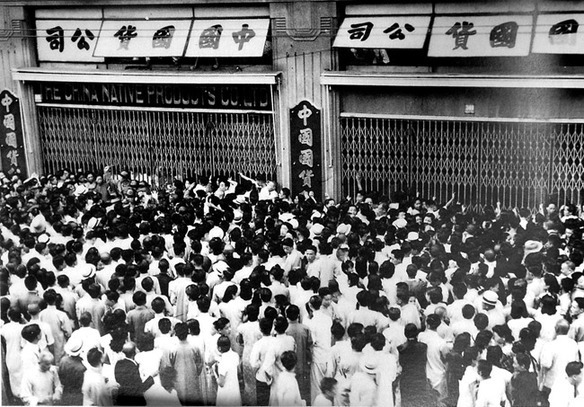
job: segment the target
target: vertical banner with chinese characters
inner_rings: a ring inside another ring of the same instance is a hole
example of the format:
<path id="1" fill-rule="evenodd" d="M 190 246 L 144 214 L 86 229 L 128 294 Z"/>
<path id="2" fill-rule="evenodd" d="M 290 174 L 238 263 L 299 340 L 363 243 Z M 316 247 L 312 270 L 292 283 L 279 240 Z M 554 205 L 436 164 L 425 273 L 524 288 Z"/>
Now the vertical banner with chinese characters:
<path id="1" fill-rule="evenodd" d="M 321 159 L 321 111 L 307 101 L 301 101 L 299 104 L 290 110 L 290 125 L 292 164 L 292 191 L 293 195 L 299 194 L 302 190 L 307 189 L 314 191 L 316 200 L 321 200 L 322 184 Z"/>
<path id="2" fill-rule="evenodd" d="M 0 94 L 0 104 L 2 116 L 2 123 L 0 126 L 0 151 L 2 166 L 2 170 L 6 176 L 10 176 L 19 173 L 26 177 L 26 166 L 23 136 L 23 129 L 21 120 L 20 105 L 19 99 L 12 93 L 7 90 L 3 90 Z"/>

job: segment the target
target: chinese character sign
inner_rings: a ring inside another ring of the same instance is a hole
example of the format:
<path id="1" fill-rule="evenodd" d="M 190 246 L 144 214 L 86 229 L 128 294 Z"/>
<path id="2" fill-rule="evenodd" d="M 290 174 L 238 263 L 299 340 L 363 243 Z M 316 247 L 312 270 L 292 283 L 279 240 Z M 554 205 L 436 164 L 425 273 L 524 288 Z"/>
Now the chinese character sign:
<path id="1" fill-rule="evenodd" d="M 580 54 L 584 53 L 584 22 L 584 14 L 540 14 L 537 18 L 535 33 L 532 48 L 532 53 L 565 54 Z"/>
<path id="2" fill-rule="evenodd" d="M 306 189 L 313 190 L 318 200 L 320 199 L 322 188 L 321 151 L 321 115 L 320 110 L 307 101 L 302 101 L 295 107 L 290 110 L 290 126 L 292 170 L 292 192 L 295 195 Z"/>
<path id="3" fill-rule="evenodd" d="M 463 16 L 440 16 L 436 17 L 433 25 L 428 52 L 429 57 L 442 57 L 527 56 L 529 52 L 533 19 L 532 15 L 512 15 L 480 16 L 467 15 Z"/>
<path id="4" fill-rule="evenodd" d="M 190 29 L 191 19 L 181 19 L 119 20 L 104 20 L 95 50 L 95 55 L 102 57 L 179 57 L 183 55 Z"/>
<path id="5" fill-rule="evenodd" d="M 0 93 L 0 112 L 1 116 L 0 125 L 0 161 L 2 164 L 2 172 L 8 176 L 18 173 L 26 176 L 26 169 L 25 152 L 23 142 L 23 132 L 21 119 L 19 99 L 7 89 Z"/>
<path id="6" fill-rule="evenodd" d="M 363 17 L 347 17 L 343 22 L 335 39 L 333 47 L 354 48 L 374 48 L 390 49 L 394 48 L 403 49 L 419 49 L 423 48 L 426 38 L 430 21 L 430 16 L 365 16 Z"/>
<path id="7" fill-rule="evenodd" d="M 269 19 L 248 18 L 250 19 L 195 19 L 192 29 L 188 46 L 186 51 L 185 56 L 196 57 L 259 57 L 263 55 L 264 48 L 268 32 L 269 24 Z"/>
<path id="8" fill-rule="evenodd" d="M 65 61 L 88 62 L 102 62 L 104 58 L 94 57 L 93 54 L 101 26 L 101 20 L 46 20 L 40 19 L 36 20 L 37 48 L 39 61 L 52 61 L 56 62 Z"/>

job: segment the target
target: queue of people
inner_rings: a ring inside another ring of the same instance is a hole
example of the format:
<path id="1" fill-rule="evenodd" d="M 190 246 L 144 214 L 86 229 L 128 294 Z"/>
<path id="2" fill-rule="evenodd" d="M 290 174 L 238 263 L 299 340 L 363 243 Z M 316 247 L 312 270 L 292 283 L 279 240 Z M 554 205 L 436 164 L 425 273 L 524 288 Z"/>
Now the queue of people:
<path id="1" fill-rule="evenodd" d="M 584 349 L 584 221 L 575 205 L 541 207 L 539 211 L 488 207 L 470 209 L 452 199 L 444 204 L 398 192 L 391 198 L 359 191 L 354 199 L 318 201 L 310 190 L 293 197 L 287 187 L 278 192 L 275 183 L 239 174 L 239 182 L 224 177 L 177 180 L 155 189 L 126 171 L 116 174 L 108 167 L 98 173 L 64 170 L 54 175 L 21 179 L 0 174 L 0 285 L 3 405 L 122 405 L 177 406 L 196 405 L 453 407 L 520 406 L 584 406 L 583 365 L 580 358 Z"/>

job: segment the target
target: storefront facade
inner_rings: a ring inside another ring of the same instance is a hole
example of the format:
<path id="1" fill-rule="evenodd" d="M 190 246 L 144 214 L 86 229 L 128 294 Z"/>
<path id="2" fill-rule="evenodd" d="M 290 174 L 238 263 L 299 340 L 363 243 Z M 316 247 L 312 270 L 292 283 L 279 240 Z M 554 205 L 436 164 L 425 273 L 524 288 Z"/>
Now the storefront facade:
<path id="1" fill-rule="evenodd" d="M 368 191 L 386 196 L 401 192 L 447 201 L 454 193 L 467 204 L 534 208 L 547 201 L 580 203 L 584 191 L 583 164 L 584 111 L 580 102 L 584 97 L 584 34 L 578 30 L 584 21 L 584 1 L 482 2 L 373 2 L 366 4 L 345 1 L 265 2 L 201 2 L 171 1 L 164 7 L 150 0 L 131 1 L 123 8 L 107 0 L 85 7 L 81 1 L 5 1 L 0 4 L 6 15 L 2 32 L 3 86 L 20 97 L 26 172 L 52 173 L 63 167 L 88 170 L 110 165 L 161 183 L 175 177 L 211 174 L 237 176 L 237 172 L 277 181 L 297 193 L 306 187 L 335 198 L 356 194 L 358 182 Z"/>

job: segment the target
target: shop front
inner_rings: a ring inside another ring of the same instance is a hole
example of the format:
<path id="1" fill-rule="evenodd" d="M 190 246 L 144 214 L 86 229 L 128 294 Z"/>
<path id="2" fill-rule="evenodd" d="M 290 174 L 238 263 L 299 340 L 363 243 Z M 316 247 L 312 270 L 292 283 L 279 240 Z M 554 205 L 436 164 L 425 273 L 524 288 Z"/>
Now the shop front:
<path id="1" fill-rule="evenodd" d="M 29 172 L 55 173 L 61 169 L 99 171 L 108 165 L 116 171 L 127 170 L 135 177 L 159 184 L 177 178 L 217 175 L 235 176 L 240 172 L 256 178 L 277 179 L 282 177 L 277 165 L 280 132 L 277 117 L 280 109 L 278 95 L 279 74 L 272 71 L 268 7 L 210 7 L 128 8 L 102 7 L 98 8 L 35 9 L 36 43 L 39 66 L 13 69 L 13 79 L 19 81 L 24 107 L 24 118 Z"/>
<path id="2" fill-rule="evenodd" d="M 584 16 L 573 9 L 558 12 L 549 4 L 524 3 L 517 5 L 487 4 L 480 7 L 463 3 L 346 6 L 334 44 L 340 56 L 342 70 L 322 73 L 320 82 L 328 91 L 330 132 L 327 136 L 334 144 L 336 183 L 328 185 L 329 193 L 343 196 L 355 194 L 360 184 L 366 191 L 388 196 L 401 193 L 447 202 L 454 193 L 459 201 L 478 207 L 500 203 L 505 207 L 526 207 L 534 210 L 547 201 L 581 203 L 584 192 L 583 164 L 584 114 L 581 102 L 584 97 L 581 52 L 582 39 L 573 26 Z"/>

